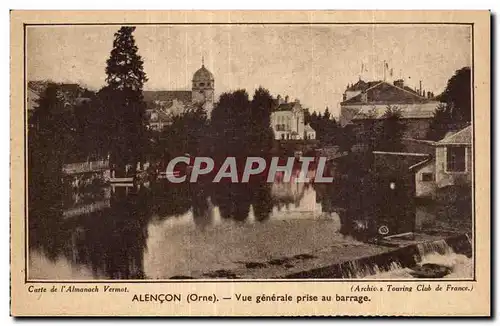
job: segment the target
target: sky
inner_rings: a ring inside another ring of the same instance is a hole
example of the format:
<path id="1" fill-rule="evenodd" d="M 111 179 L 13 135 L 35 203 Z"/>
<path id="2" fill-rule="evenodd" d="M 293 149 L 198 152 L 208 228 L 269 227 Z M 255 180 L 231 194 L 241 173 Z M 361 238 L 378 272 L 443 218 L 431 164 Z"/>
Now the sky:
<path id="1" fill-rule="evenodd" d="M 299 99 L 303 106 L 322 113 L 327 106 L 334 115 L 339 115 L 342 96 L 347 84 L 354 83 L 361 78 L 366 81 L 384 79 L 384 60 L 390 68 L 386 72 L 386 81 L 391 82 L 395 79 L 403 78 L 408 86 L 417 88 L 421 79 L 423 89 L 437 94 L 443 91 L 449 78 L 460 68 L 471 65 L 471 26 L 451 25 L 303 25 L 138 25 L 134 35 L 149 80 L 145 85 L 145 90 L 169 90 L 190 89 L 192 76 L 201 66 L 202 56 L 206 67 L 215 75 L 215 97 L 224 92 L 245 88 L 251 97 L 255 89 L 262 85 L 274 95 L 289 96 L 290 100 Z M 88 88 L 97 90 L 105 85 L 105 66 L 111 50 L 114 34 L 121 26 L 29 26 L 27 30 L 27 72 L 28 80 L 48 79 L 57 82 L 79 83 Z"/>

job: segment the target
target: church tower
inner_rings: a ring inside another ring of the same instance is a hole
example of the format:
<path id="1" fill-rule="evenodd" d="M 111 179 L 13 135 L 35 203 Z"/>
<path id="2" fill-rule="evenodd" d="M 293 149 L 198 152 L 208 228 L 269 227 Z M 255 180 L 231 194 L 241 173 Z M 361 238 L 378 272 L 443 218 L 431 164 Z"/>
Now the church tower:
<path id="1" fill-rule="evenodd" d="M 214 106 L 214 76 L 209 70 L 205 68 L 204 64 L 204 60 L 202 58 L 202 67 L 195 72 L 193 76 L 192 85 L 192 103 L 200 105 L 206 110 L 208 118 L 209 117 Z"/>

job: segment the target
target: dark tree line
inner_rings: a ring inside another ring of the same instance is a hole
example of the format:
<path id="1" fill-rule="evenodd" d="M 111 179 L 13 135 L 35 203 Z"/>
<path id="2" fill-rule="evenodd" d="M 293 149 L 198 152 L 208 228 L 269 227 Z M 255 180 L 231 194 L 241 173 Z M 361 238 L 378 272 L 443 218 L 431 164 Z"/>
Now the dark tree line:
<path id="1" fill-rule="evenodd" d="M 270 118 L 274 101 L 268 90 L 260 87 L 255 92 L 251 101 L 248 94 L 245 90 L 239 90 L 232 92 L 222 93 L 212 112 L 211 123 L 211 130 L 212 149 L 215 157 L 224 157 L 231 156 L 242 157 L 268 154 L 272 148 L 274 136 L 270 123 Z"/>
<path id="2" fill-rule="evenodd" d="M 142 89 L 147 79 L 143 69 L 143 62 L 132 34 L 135 28 L 125 26 L 116 31 L 112 50 L 106 66 L 107 85 L 96 93 L 83 89 L 70 99 L 66 96 L 61 84 L 49 83 L 41 95 L 34 111 L 30 118 L 29 145 L 33 171 L 37 179 L 49 174 L 48 170 L 60 171 L 63 164 L 110 157 L 111 161 L 115 166 L 118 174 L 123 173 L 126 164 L 131 164 L 134 168 L 143 156 L 147 141 L 145 129 L 145 104 L 143 100 Z"/>
<path id="3" fill-rule="evenodd" d="M 322 144 L 327 145 L 337 144 L 338 142 L 340 131 L 340 127 L 335 119 L 331 115 L 327 107 L 323 114 L 314 111 L 311 115 L 307 109 L 305 113 L 304 119 L 305 124 L 309 124 L 316 132 L 316 139 L 320 141 Z"/>
<path id="4" fill-rule="evenodd" d="M 217 161 L 221 161 L 230 156 L 242 158 L 249 156 L 266 156 L 272 149 L 274 136 L 270 123 L 270 117 L 273 106 L 273 99 L 268 90 L 261 87 L 256 90 L 251 101 L 246 90 L 242 89 L 221 94 L 219 100 L 212 111 L 210 121 L 206 112 L 202 107 L 188 109 L 180 115 L 174 116 L 172 123 L 159 132 L 151 132 L 150 143 L 150 152 L 152 157 L 166 161 L 173 157 L 187 153 L 191 155 L 212 157 Z"/>

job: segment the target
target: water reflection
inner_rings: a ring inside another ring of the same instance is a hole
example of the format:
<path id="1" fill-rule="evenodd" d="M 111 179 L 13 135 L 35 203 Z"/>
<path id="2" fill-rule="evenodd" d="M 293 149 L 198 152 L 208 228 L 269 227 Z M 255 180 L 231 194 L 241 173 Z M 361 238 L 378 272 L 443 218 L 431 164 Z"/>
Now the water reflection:
<path id="1" fill-rule="evenodd" d="M 368 180 L 361 180 L 364 187 L 356 187 L 349 183 L 320 184 L 288 182 L 267 183 L 259 180 L 245 184 L 186 183 L 182 184 L 155 183 L 147 187 L 101 187 L 85 193 L 76 193 L 57 189 L 49 199 L 30 201 L 29 224 L 29 279 L 122 279 L 167 278 L 176 275 L 189 275 L 190 271 L 202 269 L 208 265 L 215 269 L 232 266 L 239 260 L 260 257 L 267 258 L 287 252 L 299 255 L 304 248 L 319 249 L 323 246 L 338 243 L 352 243 L 352 238 L 366 240 L 371 233 L 360 227 L 359 221 L 380 220 L 380 216 L 398 216 L 399 228 L 415 229 L 415 209 L 411 201 L 396 205 L 388 205 L 387 198 L 401 203 L 399 198 L 375 191 L 375 182 Z M 432 211 L 427 211 L 424 218 L 417 226 L 428 225 L 433 218 Z M 422 208 L 416 211 L 422 216 Z"/>

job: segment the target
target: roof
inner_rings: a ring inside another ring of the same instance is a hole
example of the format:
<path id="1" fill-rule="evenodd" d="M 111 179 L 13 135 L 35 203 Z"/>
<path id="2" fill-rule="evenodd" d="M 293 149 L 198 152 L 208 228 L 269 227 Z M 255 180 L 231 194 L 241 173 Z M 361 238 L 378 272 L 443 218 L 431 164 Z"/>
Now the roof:
<path id="1" fill-rule="evenodd" d="M 400 171 L 402 172 L 414 169 L 416 167 L 426 163 L 430 160 L 432 160 L 432 156 L 428 154 L 420 153 L 391 152 L 390 152 L 374 151 L 374 166 L 376 170 L 381 171 L 381 170 L 388 171 Z"/>
<path id="2" fill-rule="evenodd" d="M 348 87 L 347 87 L 346 91 L 364 91 L 380 83 L 382 81 L 374 81 L 366 82 L 360 79 L 359 81 L 352 85 Z"/>
<path id="3" fill-rule="evenodd" d="M 453 134 L 447 136 L 441 140 L 437 142 L 436 141 L 436 145 L 471 145 L 472 137 L 472 128 L 473 127 L 469 126 Z"/>
<path id="4" fill-rule="evenodd" d="M 288 102 L 286 103 L 282 103 L 277 106 L 273 111 L 292 111 L 295 107 L 297 105 L 301 106 L 300 105 L 300 104 L 296 102 Z"/>
<path id="5" fill-rule="evenodd" d="M 404 104 L 425 103 L 433 101 L 433 100 L 419 95 L 415 92 L 406 87 L 402 88 L 399 87 L 384 81 L 375 84 L 368 88 L 364 89 L 362 93 L 357 95 L 342 102 L 341 105 L 358 104 Z M 366 94 L 366 102 L 361 98 Z"/>
<path id="6" fill-rule="evenodd" d="M 83 103 L 92 100 L 87 97 L 83 97 L 84 94 L 90 92 L 82 87 L 78 84 L 72 83 L 57 83 L 45 80 L 36 80 L 34 81 L 28 81 L 27 90 L 27 100 L 28 110 L 32 110 L 38 107 L 38 101 L 49 85 L 52 84 L 56 87 L 57 97 L 63 102 L 65 106 L 79 105 Z"/>
<path id="7" fill-rule="evenodd" d="M 192 102 L 192 91 L 182 90 L 176 90 L 172 91 L 143 91 L 144 101 L 151 103 L 155 101 L 163 101 L 169 103 L 173 102 L 174 99 L 183 103 L 187 104 Z"/>
<path id="8" fill-rule="evenodd" d="M 409 167 L 409 170 L 413 170 L 418 168 L 422 168 L 430 164 L 434 164 L 434 159 L 431 157 L 430 157 L 426 159 L 413 165 Z"/>
<path id="9" fill-rule="evenodd" d="M 193 80 L 197 80 L 212 81 L 214 80 L 214 76 L 208 69 L 207 70 L 203 64 L 202 67 L 195 72 L 193 76 Z"/>

